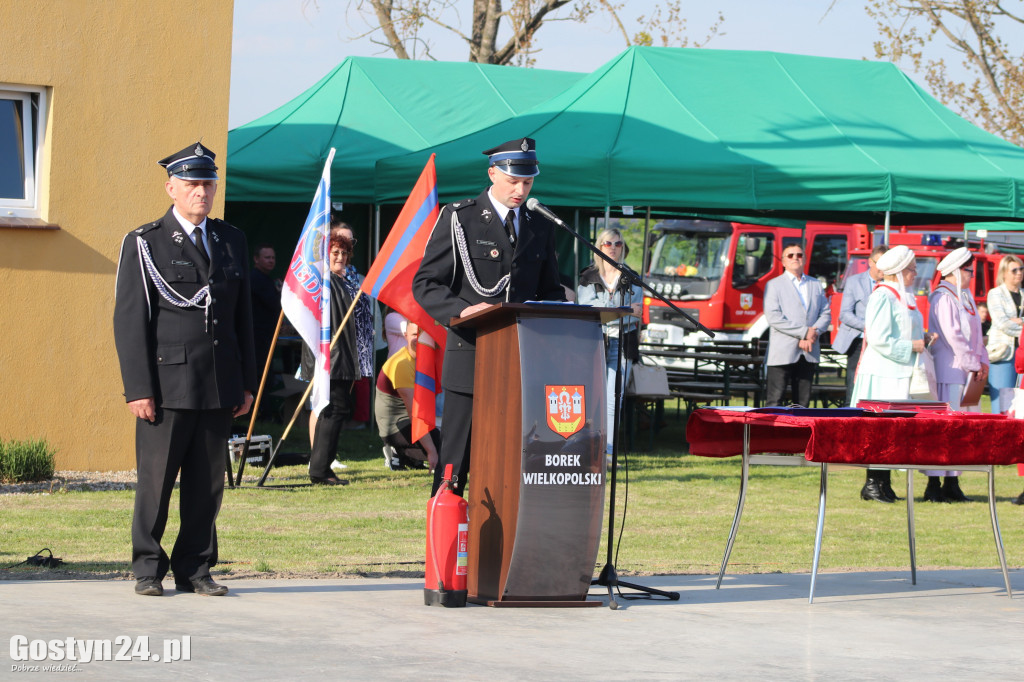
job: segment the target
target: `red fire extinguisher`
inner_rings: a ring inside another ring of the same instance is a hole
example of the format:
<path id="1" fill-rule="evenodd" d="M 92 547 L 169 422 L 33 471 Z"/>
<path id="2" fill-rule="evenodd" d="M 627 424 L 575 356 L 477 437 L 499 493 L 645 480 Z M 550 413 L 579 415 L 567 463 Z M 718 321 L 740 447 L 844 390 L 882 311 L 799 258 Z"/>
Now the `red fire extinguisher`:
<path id="1" fill-rule="evenodd" d="M 426 557 L 424 599 L 426 606 L 439 605 L 447 607 L 462 607 L 466 605 L 468 557 L 467 545 L 468 529 L 467 501 L 451 491 L 452 479 L 452 464 L 447 464 L 440 489 L 427 504 Z"/>

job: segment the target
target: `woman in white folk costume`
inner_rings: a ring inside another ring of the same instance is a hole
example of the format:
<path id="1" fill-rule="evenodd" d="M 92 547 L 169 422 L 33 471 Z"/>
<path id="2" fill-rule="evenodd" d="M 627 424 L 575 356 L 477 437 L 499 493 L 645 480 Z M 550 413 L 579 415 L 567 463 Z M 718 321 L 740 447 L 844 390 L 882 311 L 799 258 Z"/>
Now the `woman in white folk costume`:
<path id="1" fill-rule="evenodd" d="M 961 247 L 951 252 L 939 263 L 938 268 L 943 279 L 929 297 L 929 331 L 938 332 L 938 338 L 932 348 L 935 365 L 938 400 L 948 403 L 951 409 L 959 411 L 964 388 L 969 372 L 978 372 L 982 381 L 987 379 L 989 362 L 983 339 L 980 319 L 971 288 L 974 271 L 973 256 L 967 248 Z M 957 471 L 930 470 L 925 472 L 929 477 L 924 497 L 924 501 L 943 502 L 963 502 L 969 500 L 960 489 Z M 945 481 L 940 484 L 940 478 L 944 473 Z"/>
<path id="2" fill-rule="evenodd" d="M 1014 367 L 1014 355 L 1022 329 L 1022 314 L 1024 303 L 1022 299 L 1021 286 L 1024 275 L 1024 261 L 1016 255 L 1007 255 L 1000 260 L 996 278 L 1001 284 L 987 293 L 987 302 L 992 322 L 988 335 L 987 351 L 990 367 L 988 386 L 992 413 L 1006 412 L 1010 404 L 1002 404 L 1000 390 L 1017 386 L 1018 376 Z"/>
<path id="3" fill-rule="evenodd" d="M 864 345 L 856 373 L 851 405 L 856 406 L 858 401 L 864 399 L 898 400 L 908 398 L 913 370 L 918 354 L 926 348 L 922 316 L 916 305 L 912 287 L 916 273 L 916 261 L 911 249 L 899 244 L 882 255 L 876 265 L 884 278 L 874 289 L 868 299 L 865 316 Z M 862 499 L 890 503 L 899 499 L 891 487 L 890 470 L 867 469 L 867 481 L 861 491 Z"/>

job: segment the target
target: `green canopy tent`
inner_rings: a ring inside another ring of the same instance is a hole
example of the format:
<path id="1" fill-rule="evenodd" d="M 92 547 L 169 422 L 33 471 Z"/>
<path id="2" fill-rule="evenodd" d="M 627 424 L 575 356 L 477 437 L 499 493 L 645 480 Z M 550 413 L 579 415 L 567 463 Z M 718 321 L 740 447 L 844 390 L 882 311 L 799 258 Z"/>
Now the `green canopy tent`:
<path id="1" fill-rule="evenodd" d="M 332 198 L 339 201 L 374 203 L 373 167 L 378 159 L 403 153 L 451 139 L 515 115 L 560 92 L 585 75 L 578 73 L 539 70 L 464 62 L 456 63 L 349 57 L 301 95 L 269 114 L 229 132 L 225 189 L 228 202 L 311 202 L 330 147 L 338 149 L 332 168 Z"/>
<path id="2" fill-rule="evenodd" d="M 708 215 L 725 214 L 755 221 L 770 217 L 882 223 L 890 213 L 894 225 L 998 219 L 1024 219 L 1024 151 L 968 123 L 937 102 L 892 64 L 772 53 L 669 48 L 633 47 L 564 91 L 517 116 L 443 144 L 377 162 L 376 202 L 402 202 L 430 153 L 436 153 L 439 191 L 445 201 L 476 195 L 484 184 L 482 150 L 505 140 L 528 136 L 536 139 L 541 171 L 533 195 L 550 205 L 602 209 L 623 204 Z"/>
<path id="3" fill-rule="evenodd" d="M 360 242 L 354 257 L 354 265 L 365 273 L 376 251 L 380 224 L 386 230 L 400 209 L 396 206 L 374 211 L 374 163 L 379 159 L 428 146 L 511 117 L 564 90 L 586 74 L 460 62 L 454 63 L 349 57 L 301 95 L 267 115 L 230 131 L 224 184 L 227 202 L 224 217 L 245 229 L 251 245 L 266 243 L 276 249 L 280 263 L 294 248 L 330 148 L 338 149 L 332 167 L 332 201 L 346 204 L 342 217 L 351 224 Z M 408 194 L 416 178 L 403 191 Z"/>

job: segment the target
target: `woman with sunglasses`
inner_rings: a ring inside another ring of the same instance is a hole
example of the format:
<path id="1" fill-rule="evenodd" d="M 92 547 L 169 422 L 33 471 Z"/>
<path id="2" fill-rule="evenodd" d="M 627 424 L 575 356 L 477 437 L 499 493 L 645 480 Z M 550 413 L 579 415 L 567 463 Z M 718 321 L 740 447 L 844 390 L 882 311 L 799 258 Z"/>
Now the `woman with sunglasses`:
<path id="1" fill-rule="evenodd" d="M 973 254 L 964 246 L 950 252 L 937 266 L 943 278 L 929 297 L 929 332 L 938 332 L 939 336 L 931 348 L 935 366 L 937 387 L 937 400 L 948 403 L 951 409 L 959 411 L 968 373 L 977 372 L 982 380 L 986 379 L 989 368 L 989 360 L 983 341 L 980 318 L 974 300 L 972 282 L 975 264 Z M 925 502 L 965 502 L 969 500 L 960 489 L 958 481 L 959 471 L 925 471 L 929 478 L 924 497 Z M 944 473 L 946 482 L 940 484 L 940 478 Z"/>
<path id="2" fill-rule="evenodd" d="M 986 350 L 990 364 L 988 391 L 991 401 L 991 413 L 1005 412 L 1010 404 L 1002 404 L 1000 400 L 1001 389 L 1015 387 L 1017 383 L 1017 374 L 1014 368 L 1013 358 L 1022 330 L 1022 302 L 1021 286 L 1024 275 L 1024 261 L 1016 255 L 1007 255 L 1000 260 L 997 277 L 1001 284 L 988 292 L 987 301 L 991 322 Z"/>
<path id="3" fill-rule="evenodd" d="M 619 339 L 619 320 L 604 324 L 604 333 L 606 353 L 606 392 L 607 424 L 606 453 L 611 454 L 614 432 L 615 402 L 614 398 L 616 371 L 618 365 L 620 348 L 626 359 L 622 385 L 624 391 L 630 377 L 631 363 L 639 360 L 639 331 L 642 306 L 642 290 L 638 284 L 623 285 L 619 271 L 601 259 L 595 257 L 593 264 L 581 273 L 577 294 L 577 304 L 607 307 L 632 307 L 633 314 L 622 319 L 623 339 Z M 616 262 L 622 263 L 629 252 L 618 229 L 610 228 L 599 233 L 596 243 L 603 253 Z"/>

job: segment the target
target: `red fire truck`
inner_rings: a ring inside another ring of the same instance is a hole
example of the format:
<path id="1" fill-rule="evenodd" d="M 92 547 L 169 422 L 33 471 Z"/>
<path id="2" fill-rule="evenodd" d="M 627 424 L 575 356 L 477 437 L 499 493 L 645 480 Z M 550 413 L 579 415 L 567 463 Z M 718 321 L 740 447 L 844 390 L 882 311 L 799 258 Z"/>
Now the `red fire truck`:
<path id="1" fill-rule="evenodd" d="M 941 280 L 941 276 L 937 269 L 938 263 L 953 249 L 963 246 L 963 225 L 936 225 L 914 230 L 934 230 L 934 233 L 917 231 L 911 233 L 904 226 L 889 234 L 889 246 L 906 245 L 915 253 L 917 274 L 913 285 L 918 304 L 927 328 L 928 314 L 928 297 Z M 985 301 L 988 291 L 998 285 L 996 279 L 999 262 L 1003 255 L 992 242 L 987 249 L 983 243 L 974 242 L 967 244 L 976 257 L 972 287 L 975 300 L 980 303 Z M 835 288 L 835 293 L 831 298 L 832 328 L 837 329 L 842 294 L 847 278 L 867 270 L 871 247 L 851 250 L 844 275 Z"/>
<path id="2" fill-rule="evenodd" d="M 808 222 L 805 229 L 704 220 L 672 220 L 656 223 L 649 238 L 650 258 L 645 279 L 653 288 L 708 328 L 716 332 L 716 339 L 750 340 L 767 336 L 768 326 L 763 313 L 763 296 L 766 283 L 783 272 L 782 251 L 787 246 L 804 240 L 808 275 L 819 278 L 829 294 L 845 272 L 849 252 L 871 252 L 871 230 L 865 225 Z M 643 314 L 648 344 L 699 344 L 709 339 L 679 314 L 656 299 L 645 297 Z"/>

